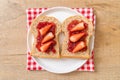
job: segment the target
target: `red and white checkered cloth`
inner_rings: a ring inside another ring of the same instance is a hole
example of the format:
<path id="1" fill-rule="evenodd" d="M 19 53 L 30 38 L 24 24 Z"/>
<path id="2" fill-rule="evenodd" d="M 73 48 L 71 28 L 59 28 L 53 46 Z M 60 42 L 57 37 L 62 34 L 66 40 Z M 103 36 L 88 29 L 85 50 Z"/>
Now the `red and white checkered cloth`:
<path id="1" fill-rule="evenodd" d="M 26 10 L 27 16 L 27 31 L 29 29 L 31 22 L 35 17 L 43 12 L 49 8 L 30 8 Z M 92 21 L 95 26 L 95 15 L 93 13 L 93 8 L 72 8 L 72 9 L 77 11 L 87 18 Z M 31 58 L 33 57 L 31 55 L 30 57 L 30 53 L 27 48 L 27 70 L 44 70 L 40 65 L 39 67 L 39 63 L 38 65 L 35 60 Z M 92 56 L 84 65 L 77 69 L 79 71 L 94 71 L 94 59 L 93 61 L 94 55 L 94 50 L 92 53 Z"/>

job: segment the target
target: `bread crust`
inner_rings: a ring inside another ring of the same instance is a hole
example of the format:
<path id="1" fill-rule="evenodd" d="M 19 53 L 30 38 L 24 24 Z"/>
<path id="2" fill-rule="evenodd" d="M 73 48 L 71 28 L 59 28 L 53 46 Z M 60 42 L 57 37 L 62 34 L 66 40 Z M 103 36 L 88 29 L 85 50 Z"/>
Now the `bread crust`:
<path id="1" fill-rule="evenodd" d="M 62 48 L 61 56 L 67 58 L 75 58 L 88 59 L 90 58 L 90 45 L 89 47 L 90 43 L 89 42 L 90 38 L 93 34 L 94 30 L 92 22 L 90 21 L 86 18 L 82 16 L 76 15 L 74 16 L 72 16 L 68 18 L 63 22 L 62 27 L 62 32 L 64 32 L 65 36 L 63 43 Z M 68 24 L 72 21 L 74 20 L 78 20 L 81 21 L 81 20 L 87 23 L 88 25 L 88 31 L 87 29 L 88 36 L 86 38 L 86 44 L 88 47 L 88 49 L 86 51 L 82 52 L 80 52 L 72 53 L 67 50 L 68 44 L 67 44 L 69 40 L 69 36 L 67 28 Z"/>
<path id="2" fill-rule="evenodd" d="M 55 17 L 51 17 L 49 16 L 50 17 L 46 16 L 39 16 L 33 20 L 31 25 L 30 28 L 30 33 L 31 31 L 34 37 L 34 42 L 32 46 L 32 49 L 30 55 L 37 57 L 44 58 L 59 58 L 60 56 L 59 51 L 59 47 L 58 36 L 61 31 L 61 24 Z M 56 41 L 56 45 L 54 47 L 56 51 L 56 53 L 51 52 L 47 53 L 38 51 L 36 47 L 36 43 L 37 43 L 36 39 L 37 35 L 38 35 L 37 30 L 36 28 L 39 22 L 46 22 L 44 21 L 50 22 L 54 22 L 56 25 L 55 35 L 55 39 L 54 40 Z"/>

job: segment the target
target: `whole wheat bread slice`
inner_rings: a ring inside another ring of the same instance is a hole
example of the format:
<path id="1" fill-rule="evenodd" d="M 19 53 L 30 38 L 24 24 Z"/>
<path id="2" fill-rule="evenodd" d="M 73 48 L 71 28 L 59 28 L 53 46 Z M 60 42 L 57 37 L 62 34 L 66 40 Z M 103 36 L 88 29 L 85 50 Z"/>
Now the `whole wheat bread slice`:
<path id="1" fill-rule="evenodd" d="M 34 56 L 42 58 L 59 58 L 60 56 L 59 49 L 59 45 L 58 36 L 61 31 L 61 24 L 57 19 L 53 17 L 43 16 L 39 16 L 33 20 L 31 26 L 30 25 L 30 30 L 33 34 L 34 37 L 34 41 L 31 52 L 31 55 Z M 36 47 L 37 39 L 36 41 L 37 34 L 38 36 L 37 28 L 36 28 L 39 22 L 46 22 L 44 21 L 51 22 L 55 23 L 56 27 L 55 32 L 55 39 L 54 40 L 56 41 L 56 45 L 54 47 L 56 51 L 56 53 L 50 52 L 49 53 L 43 52 L 38 51 Z"/>
<path id="2" fill-rule="evenodd" d="M 90 46 L 89 42 L 91 35 L 92 37 L 93 31 L 93 25 L 91 21 L 90 21 L 86 18 L 82 16 L 76 15 L 74 16 L 72 16 L 68 18 L 63 22 L 62 27 L 62 31 L 64 32 L 65 36 L 62 47 L 61 57 L 70 58 L 79 58 L 86 59 L 90 58 L 90 48 L 89 44 Z M 79 20 L 79 21 L 83 20 L 84 22 L 88 24 L 88 31 L 87 29 L 88 36 L 86 38 L 86 43 L 87 47 L 88 47 L 86 51 L 82 52 L 78 51 L 80 52 L 72 53 L 67 50 L 69 38 L 69 34 L 67 28 L 68 24 L 72 21 L 75 20 Z"/>

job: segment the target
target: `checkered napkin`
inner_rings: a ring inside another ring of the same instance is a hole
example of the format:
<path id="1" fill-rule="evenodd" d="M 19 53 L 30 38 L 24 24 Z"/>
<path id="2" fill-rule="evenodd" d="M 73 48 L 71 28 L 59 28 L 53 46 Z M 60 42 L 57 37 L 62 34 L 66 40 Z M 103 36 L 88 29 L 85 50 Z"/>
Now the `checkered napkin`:
<path id="1" fill-rule="evenodd" d="M 49 8 L 30 8 L 26 10 L 27 16 L 27 31 L 29 29 L 31 22 L 35 17 L 43 12 Z M 87 18 L 92 21 L 95 26 L 95 15 L 93 13 L 93 8 L 72 8 L 72 9 L 77 11 Z M 32 57 L 31 55 L 30 57 L 30 53 L 28 49 L 27 50 L 27 70 L 44 70 L 40 65 L 36 63 L 36 62 Z M 94 51 L 92 51 L 92 56 L 84 65 L 77 69 L 79 71 L 94 71 L 94 59 L 93 61 L 94 55 Z"/>

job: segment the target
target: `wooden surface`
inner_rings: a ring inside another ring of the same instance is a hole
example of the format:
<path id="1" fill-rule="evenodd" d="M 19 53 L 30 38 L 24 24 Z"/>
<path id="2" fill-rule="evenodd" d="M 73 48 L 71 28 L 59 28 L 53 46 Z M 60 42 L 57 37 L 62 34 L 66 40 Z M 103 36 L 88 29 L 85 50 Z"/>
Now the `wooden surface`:
<path id="1" fill-rule="evenodd" d="M 120 10 L 120 0 L 0 0 L 0 80 L 39 80 L 88 80 L 120 80 Z M 26 23 L 26 16 L 25 11 L 26 9 L 31 7 L 31 8 L 35 7 L 39 8 L 40 7 L 55 7 L 53 6 L 57 6 L 78 7 L 92 7 L 95 9 L 95 13 L 97 16 L 97 24 L 96 33 L 95 38 L 96 36 L 95 43 L 95 72 L 74 72 L 67 74 L 60 75 L 51 73 L 46 71 L 27 71 L 26 68 L 26 27 L 25 29 Z"/>

